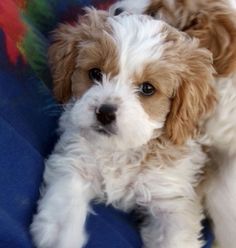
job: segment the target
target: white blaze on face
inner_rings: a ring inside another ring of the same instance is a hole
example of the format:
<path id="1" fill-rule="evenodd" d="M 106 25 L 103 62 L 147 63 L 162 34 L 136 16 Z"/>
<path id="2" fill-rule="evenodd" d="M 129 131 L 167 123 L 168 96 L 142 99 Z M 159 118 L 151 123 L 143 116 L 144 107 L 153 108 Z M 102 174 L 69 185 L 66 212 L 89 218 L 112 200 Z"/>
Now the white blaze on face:
<path id="1" fill-rule="evenodd" d="M 142 15 L 137 16 L 133 15 L 129 15 L 125 16 L 119 16 L 107 19 L 111 25 L 114 33 L 114 38 L 118 47 L 119 57 L 119 65 L 120 71 L 119 78 L 128 81 L 136 74 L 141 72 L 147 64 L 156 61 L 162 57 L 163 51 L 163 46 L 165 35 L 162 31 L 164 26 L 164 22 L 151 19 L 150 17 Z"/>

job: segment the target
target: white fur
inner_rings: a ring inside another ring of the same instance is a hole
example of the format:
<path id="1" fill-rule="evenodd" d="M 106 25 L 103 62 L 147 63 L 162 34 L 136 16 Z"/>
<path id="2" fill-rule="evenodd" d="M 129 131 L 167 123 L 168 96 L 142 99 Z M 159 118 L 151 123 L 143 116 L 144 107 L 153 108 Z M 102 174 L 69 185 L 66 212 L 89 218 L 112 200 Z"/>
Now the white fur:
<path id="1" fill-rule="evenodd" d="M 236 9 L 236 0 L 229 0 L 230 3 L 233 8 Z"/>
<path id="2" fill-rule="evenodd" d="M 214 158 L 215 174 L 207 184 L 206 195 L 207 193 L 206 203 L 208 211 L 213 220 L 215 233 L 218 241 L 221 248 L 234 248 L 236 241 L 235 233 L 236 221 L 236 208 L 235 210 L 236 202 L 236 75 L 229 78 L 223 78 L 216 81 L 217 88 L 220 95 L 220 101 L 216 112 L 207 124 L 207 132 L 212 140 L 213 151 L 212 155 Z"/>
<path id="3" fill-rule="evenodd" d="M 123 18 L 115 17 L 109 19 L 114 31 L 114 37 L 118 44 L 120 56 L 119 55 L 120 61 L 119 61 L 122 73 L 119 76 L 119 80 L 126 80 L 133 76 L 136 71 L 141 71 L 145 62 L 149 62 L 156 61 L 161 58 L 163 52 L 165 33 L 159 31 L 163 30 L 164 22 L 154 20 L 147 16 L 141 16 L 137 17 L 132 15 Z M 142 27 L 140 30 L 140 21 L 142 23 Z"/>
<path id="4" fill-rule="evenodd" d="M 44 175 L 45 186 L 42 193 L 42 198 L 38 204 L 38 212 L 34 218 L 31 230 L 36 246 L 40 248 L 80 248 L 87 242 L 87 236 L 84 229 L 86 217 L 90 210 L 89 203 L 93 199 L 112 205 L 124 211 L 129 211 L 138 206 L 145 209 L 145 213 L 148 217 L 141 230 L 145 248 L 200 248 L 202 244 L 200 237 L 202 214 L 202 209 L 194 189 L 198 182 L 198 177 L 206 158 L 199 144 L 191 140 L 187 143 L 185 153 L 181 152 L 182 147 L 175 146 L 169 151 L 169 155 L 181 154 L 177 160 L 165 159 L 157 152 L 154 159 L 145 160 L 150 148 L 148 142 L 160 134 L 164 125 L 163 120 L 154 120 L 145 112 L 137 94 L 137 89 L 133 88 L 131 75 L 137 71 L 148 61 L 162 56 L 162 37 L 159 32 L 164 23 L 141 16 L 127 16 L 109 19 L 114 31 L 114 37 L 120 50 L 120 74 L 113 78 L 104 75 L 102 84 L 94 84 L 80 99 L 69 103 L 60 121 L 61 137 L 53 153 L 46 162 L 46 169 Z M 95 121 L 95 109 L 105 103 L 118 105 L 115 135 L 107 136 L 94 130 Z M 132 65 L 127 58 L 134 58 Z M 158 149 L 167 149 L 164 145 Z"/>
<path id="5" fill-rule="evenodd" d="M 135 149 L 118 150 L 116 146 L 107 147 L 105 141 L 101 142 L 99 147 L 98 140 L 94 143 L 80 135 L 79 124 L 68 123 L 74 128 L 66 129 L 56 147 L 54 152 L 47 161 L 44 176 L 46 187 L 39 203 L 38 212 L 34 219 L 31 229 L 37 247 L 56 247 L 61 248 L 66 247 L 71 248 L 83 246 L 88 239 L 84 229 L 86 217 L 89 212 L 89 201 L 95 199 L 110 204 L 124 211 L 129 211 L 137 205 L 144 207 L 150 217 L 142 229 L 142 235 L 145 247 L 152 248 L 158 247 L 163 248 L 201 248 L 202 241 L 198 240 L 201 228 L 202 210 L 193 188 L 197 183 L 196 175 L 200 172 L 206 158 L 197 144 L 189 142 L 189 155 L 179 161 L 163 164 L 162 160 L 155 160 L 143 170 L 140 166 L 147 152 L 145 145 Z M 75 105 L 66 115 L 72 117 L 68 122 L 73 121 L 76 110 L 76 116 L 83 112 Z"/>

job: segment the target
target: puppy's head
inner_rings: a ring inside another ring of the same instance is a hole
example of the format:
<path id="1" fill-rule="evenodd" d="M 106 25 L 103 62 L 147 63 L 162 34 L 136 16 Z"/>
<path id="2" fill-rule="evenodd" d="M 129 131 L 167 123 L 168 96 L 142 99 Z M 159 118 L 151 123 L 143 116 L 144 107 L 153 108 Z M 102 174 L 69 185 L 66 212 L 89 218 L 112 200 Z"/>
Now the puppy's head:
<path id="1" fill-rule="evenodd" d="M 234 4 L 234 0 L 139 0 L 135 1 L 131 0 L 124 0 L 118 2 L 111 7 L 111 11 L 114 15 L 126 10 L 133 13 L 145 13 L 157 19 L 160 19 L 181 30 L 187 32 L 190 36 L 195 37 L 200 39 L 201 46 L 209 49 L 213 53 L 214 65 L 215 69 L 220 76 L 226 76 L 235 71 L 236 67 L 236 4 L 232 5 L 230 1 Z"/>
<path id="2" fill-rule="evenodd" d="M 182 144 L 189 138 L 193 136 L 201 119 L 206 117 L 213 108 L 216 98 L 212 86 L 213 74 L 211 54 L 205 49 L 199 48 L 198 41 L 190 38 L 185 34 L 178 31 L 167 24 L 142 15 L 122 15 L 110 17 L 104 12 L 89 9 L 87 13 L 75 26 L 62 25 L 55 31 L 54 40 L 49 52 L 50 62 L 54 79 L 56 97 L 61 101 L 66 101 L 73 96 L 76 100 L 71 112 L 71 119 L 74 126 L 78 126 L 85 135 L 91 139 L 114 146 L 118 146 L 125 149 L 140 146 L 146 143 L 151 139 L 161 134 L 164 135 L 174 143 Z"/>

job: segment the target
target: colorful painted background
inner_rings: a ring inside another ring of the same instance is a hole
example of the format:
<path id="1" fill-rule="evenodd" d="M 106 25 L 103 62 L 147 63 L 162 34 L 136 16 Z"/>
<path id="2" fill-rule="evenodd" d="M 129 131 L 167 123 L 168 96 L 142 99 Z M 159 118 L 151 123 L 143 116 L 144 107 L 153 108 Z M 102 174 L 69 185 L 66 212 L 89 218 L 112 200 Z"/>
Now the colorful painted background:
<path id="1" fill-rule="evenodd" d="M 24 63 L 30 65 L 39 78 L 47 84 L 50 84 L 50 77 L 47 66 L 47 49 L 49 42 L 50 33 L 56 26 L 60 22 L 72 22 L 77 20 L 79 14 L 83 14 L 83 6 L 94 6 L 100 9 L 106 9 L 115 0 L 108 0 L 104 1 L 96 0 L 48 0 L 0 0 L 0 29 L 3 33 L 0 42 L 4 44 L 8 62 L 13 65 L 17 65 L 19 63 Z"/>

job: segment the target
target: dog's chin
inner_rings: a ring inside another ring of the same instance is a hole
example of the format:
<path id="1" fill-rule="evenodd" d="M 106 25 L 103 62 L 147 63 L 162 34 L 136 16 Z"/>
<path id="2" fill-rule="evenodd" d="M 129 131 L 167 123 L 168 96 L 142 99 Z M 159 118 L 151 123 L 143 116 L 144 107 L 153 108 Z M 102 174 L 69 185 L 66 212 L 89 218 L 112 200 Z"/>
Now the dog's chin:
<path id="1" fill-rule="evenodd" d="M 136 148 L 140 147 L 140 144 L 137 144 L 132 141 L 130 143 L 130 140 L 123 137 L 123 136 L 116 127 L 108 126 L 92 125 L 94 126 L 84 127 L 80 127 L 80 134 L 89 144 L 97 149 L 99 149 L 110 152 L 125 151 L 132 149 L 136 149 Z"/>
<path id="2" fill-rule="evenodd" d="M 114 126 L 110 125 L 106 126 L 98 125 L 96 125 L 92 127 L 93 130 L 99 134 L 102 135 L 110 137 L 116 135 L 117 135 L 117 130 Z"/>
<path id="3" fill-rule="evenodd" d="M 102 143 L 105 147 L 106 145 L 114 142 L 114 140 L 119 140 L 118 134 L 118 130 L 115 126 L 109 125 L 105 126 L 97 124 L 95 124 L 90 126 L 84 127 L 86 126 L 80 127 L 80 135 L 91 143 L 91 140 L 94 145 L 98 144 L 100 146 Z"/>

